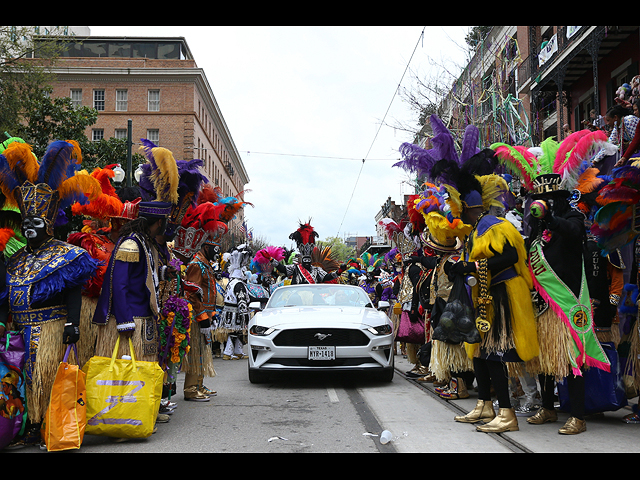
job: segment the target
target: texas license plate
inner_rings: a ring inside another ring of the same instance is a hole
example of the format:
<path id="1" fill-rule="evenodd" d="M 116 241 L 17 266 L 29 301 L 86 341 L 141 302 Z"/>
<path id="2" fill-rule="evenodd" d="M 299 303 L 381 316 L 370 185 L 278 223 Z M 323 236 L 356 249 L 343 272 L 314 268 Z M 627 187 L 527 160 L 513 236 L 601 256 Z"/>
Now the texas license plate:
<path id="1" fill-rule="evenodd" d="M 309 346 L 308 355 L 308 360 L 335 360 L 335 346 Z"/>

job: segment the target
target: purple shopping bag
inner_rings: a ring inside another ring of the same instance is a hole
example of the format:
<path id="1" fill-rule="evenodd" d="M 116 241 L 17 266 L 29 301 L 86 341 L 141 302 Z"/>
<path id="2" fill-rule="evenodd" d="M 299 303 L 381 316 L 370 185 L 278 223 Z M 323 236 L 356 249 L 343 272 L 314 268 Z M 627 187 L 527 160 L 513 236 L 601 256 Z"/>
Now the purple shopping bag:
<path id="1" fill-rule="evenodd" d="M 0 338 L 0 381 L 1 385 L 0 398 L 0 449 L 6 448 L 16 436 L 23 434 L 27 416 L 25 389 L 25 379 L 23 370 L 25 359 L 25 348 L 23 336 L 18 332 L 7 331 L 4 336 Z"/>

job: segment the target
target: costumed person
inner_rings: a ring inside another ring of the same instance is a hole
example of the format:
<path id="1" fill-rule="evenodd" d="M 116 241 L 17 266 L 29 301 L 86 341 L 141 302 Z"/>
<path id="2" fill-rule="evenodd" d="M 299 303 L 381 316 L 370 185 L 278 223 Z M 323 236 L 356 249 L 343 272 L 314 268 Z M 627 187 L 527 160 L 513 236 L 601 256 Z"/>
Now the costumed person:
<path id="1" fill-rule="evenodd" d="M 618 312 L 620 338 L 617 349 L 620 357 L 622 377 L 628 398 L 634 398 L 640 389 L 640 336 L 638 326 L 638 288 L 640 275 L 637 266 L 640 259 L 640 226 L 637 222 L 636 207 L 640 199 L 640 162 L 636 160 L 613 171 L 611 181 L 600 189 L 596 200 L 598 204 L 603 205 L 596 213 L 590 232 L 596 237 L 603 256 L 616 258 L 619 251 L 631 245 L 634 246 L 636 270 L 629 282 L 624 285 Z M 638 404 L 632 406 L 632 412 L 622 418 L 625 423 L 634 424 L 640 423 Z"/>
<path id="2" fill-rule="evenodd" d="M 181 229 L 185 232 L 179 231 L 175 248 L 184 258 L 191 258 L 186 268 L 186 280 L 198 286 L 197 292 L 188 292 L 188 298 L 193 308 L 191 325 L 192 337 L 191 347 L 183 362 L 182 370 L 185 374 L 184 387 L 184 399 L 188 401 L 209 401 L 211 396 L 218 394 L 204 385 L 204 378 L 217 375 L 213 364 L 212 336 L 218 325 L 218 313 L 216 307 L 217 296 L 215 263 L 220 245 L 216 241 L 221 235 L 227 232 L 227 224 L 219 220 L 220 214 L 226 206 L 205 202 L 189 210 L 183 220 Z"/>
<path id="3" fill-rule="evenodd" d="M 137 202 L 138 217 L 123 225 L 119 233 L 119 237 L 111 256 L 94 316 L 93 322 L 99 326 L 96 347 L 96 356 L 112 357 L 118 335 L 124 340 L 131 338 L 133 343 L 135 358 L 143 361 L 158 362 L 159 344 L 158 325 L 157 321 L 159 314 L 158 284 L 159 280 L 158 270 L 159 260 L 153 239 L 165 231 L 168 216 L 171 214 L 173 203 L 155 200 Z M 129 353 L 129 341 L 120 341 L 119 350 L 116 354 L 118 358 Z"/>
<path id="4" fill-rule="evenodd" d="M 247 280 L 245 273 L 252 257 L 251 252 L 246 244 L 242 244 L 235 247 L 225 255 L 227 259 L 230 279 L 226 289 L 222 318 L 216 335 L 225 346 L 223 352 L 223 360 L 233 360 L 247 358 L 243 350 L 245 342 L 244 338 L 250 317 L 249 305 L 251 298 L 249 290 L 246 284 Z"/>
<path id="5" fill-rule="evenodd" d="M 446 242 L 441 245 L 447 245 L 447 250 L 456 243 L 455 238 L 443 227 L 451 228 L 455 224 L 455 228 L 464 238 L 464 230 L 470 231 L 471 227 L 460 224 L 460 220 L 455 220 L 445 199 L 448 194 L 441 186 L 437 186 L 432 171 L 438 161 L 448 161 L 459 167 L 469 159 L 481 151 L 478 147 L 479 131 L 475 126 L 469 125 L 465 128 L 458 153 L 457 141 L 439 117 L 435 114 L 428 117 L 433 134 L 431 140 L 432 148 L 426 149 L 410 143 L 403 143 L 399 149 L 403 159 L 392 166 L 399 167 L 419 178 L 427 179 L 429 188 L 423 195 L 416 197 L 411 209 L 417 213 L 426 227 L 426 234 L 422 236 L 426 254 L 421 263 L 424 268 L 439 266 L 437 271 L 430 270 L 430 282 L 422 282 L 423 300 L 423 307 L 429 311 L 428 316 L 434 315 L 436 322 L 440 314 L 439 308 L 433 309 L 445 301 L 452 282 L 442 277 L 442 268 L 447 262 L 437 262 L 437 258 L 453 252 L 431 248 L 437 244 L 436 237 Z M 436 368 L 440 368 L 438 379 L 433 375 L 428 377 L 441 392 L 445 390 L 439 388 L 448 385 L 451 377 L 447 377 L 443 368 L 436 361 Z M 431 226 L 438 229 L 433 236 L 424 220 L 433 210 L 446 214 L 446 220 L 432 215 L 429 220 L 438 222 Z M 440 282 L 444 298 L 438 300 L 435 292 L 439 291 L 440 287 L 434 285 L 434 293 L 430 292 L 431 283 L 436 280 Z M 447 362 L 462 366 L 460 373 L 467 371 L 466 360 Z M 451 380 L 452 384 L 461 383 L 455 375 Z M 468 381 L 472 381 L 472 376 L 464 374 Z M 426 261 L 425 257 L 433 257 Z M 464 389 L 461 394 L 465 397 Z M 453 396 L 460 396 L 457 392 Z"/>
<path id="6" fill-rule="evenodd" d="M 111 179 L 115 176 L 115 172 L 109 168 L 96 168 L 91 174 L 99 183 L 101 187 L 101 192 L 99 196 L 88 204 L 74 203 L 71 207 L 71 213 L 75 216 L 89 217 L 83 223 L 82 231 L 71 233 L 67 239 L 68 243 L 85 249 L 100 265 L 95 275 L 83 286 L 82 297 L 82 310 L 80 324 L 81 337 L 77 343 L 78 357 L 78 365 L 83 366 L 94 354 L 97 331 L 97 326 L 92 322 L 94 313 L 111 253 L 116 243 L 110 234 L 113 227 L 109 224 L 111 217 L 119 216 L 123 212 L 124 205 L 115 192 L 115 188 L 111 185 Z"/>
<path id="7" fill-rule="evenodd" d="M 83 285 L 97 272 L 98 263 L 83 249 L 53 238 L 53 227 L 59 211 L 76 201 L 85 202 L 96 198 L 100 191 L 98 182 L 86 173 L 76 171 L 79 166 L 74 156 L 74 145 L 65 141 L 55 141 L 49 145 L 39 164 L 28 143 L 12 142 L 0 157 L 0 187 L 10 205 L 17 205 L 22 215 L 22 232 L 28 243 L 7 261 L 6 272 L 8 301 L 0 308 L 0 324 L 7 325 L 10 317 L 12 329 L 21 331 L 27 347 L 25 368 L 28 426 L 24 437 L 16 442 L 22 445 L 42 443 L 40 428 L 49 404 L 51 390 L 58 366 L 64 357 L 66 345 L 78 342 Z M 0 325 L 0 335 L 4 334 L 4 328 Z"/>
<path id="8" fill-rule="evenodd" d="M 364 273 L 364 278 L 360 279 L 359 286 L 366 292 L 375 308 L 378 308 L 378 303 L 381 299 L 383 290 L 382 284 L 378 280 L 383 262 L 383 258 L 378 254 L 372 254 L 365 251 L 358 259 L 361 266 L 361 269 Z"/>
<path id="9" fill-rule="evenodd" d="M 583 256 L 583 247 L 586 236 L 583 214 L 570 208 L 568 200 L 570 192 L 563 188 L 563 182 L 574 182 L 580 171 L 580 165 L 599 149 L 607 137 L 600 131 L 581 130 L 569 136 L 560 144 L 550 137 L 541 143 L 542 155 L 536 158 L 526 148 L 498 143 L 491 146 L 502 163 L 520 175 L 533 200 L 530 207 L 532 221 L 531 232 L 527 242 L 529 257 L 529 268 L 535 290 L 549 306 L 537 317 L 537 326 L 540 355 L 527 365 L 530 372 L 538 374 L 543 405 L 536 414 L 526 419 L 529 424 L 541 424 L 558 420 L 554 406 L 554 383 L 567 379 L 571 410 L 569 419 L 558 432 L 562 434 L 577 434 L 586 431 L 584 416 L 585 392 L 583 370 L 589 366 L 609 371 L 609 361 L 594 333 L 592 313 Z"/>
<path id="10" fill-rule="evenodd" d="M 446 202 L 448 195 L 444 186 L 438 187 L 427 182 L 426 189 L 416 202 L 416 209 L 425 217 L 426 229 L 423 242 L 425 254 L 416 260 L 432 272 L 428 279 L 428 283 L 418 290 L 419 301 L 429 316 L 430 332 L 430 353 L 429 368 L 438 383 L 448 383 L 443 387 L 436 387 L 435 391 L 442 398 L 449 400 L 469 398 L 468 388 L 474 381 L 473 362 L 467 355 L 461 335 L 450 335 L 444 325 L 440 325 L 440 317 L 449 298 L 453 285 L 448 276 L 449 268 L 459 260 L 464 238 L 471 230 L 471 226 L 464 223 L 461 219 L 451 217 L 449 207 Z"/>
<path id="11" fill-rule="evenodd" d="M 270 296 L 277 287 L 276 280 L 273 276 L 274 266 L 274 262 L 278 263 L 284 259 L 284 250 L 282 247 L 268 246 L 257 251 L 251 263 L 251 264 L 256 270 L 259 276 L 259 282 L 268 293 Z"/>
<path id="12" fill-rule="evenodd" d="M 319 235 L 308 221 L 307 223 L 301 223 L 298 229 L 289 235 L 290 239 L 295 241 L 300 255 L 300 262 L 293 264 L 285 264 L 277 263 L 274 267 L 281 273 L 292 279 L 290 284 L 338 283 L 336 279 L 346 270 L 346 265 L 341 265 L 336 271 L 328 272 L 319 266 L 313 264 L 313 254 L 315 246 L 315 241 Z"/>
<path id="13" fill-rule="evenodd" d="M 475 326 L 480 333 L 480 341 L 473 343 L 465 342 L 465 347 L 473 363 L 478 389 L 478 400 L 475 408 L 467 414 L 454 417 L 456 421 L 466 423 L 489 422 L 476 427 L 479 432 L 494 433 L 519 430 L 517 419 L 511 403 L 509 388 L 509 369 L 517 369 L 521 363 L 536 357 L 539 350 L 532 302 L 520 299 L 530 299 L 531 279 L 526 266 L 527 256 L 523 238 L 511 223 L 504 219 L 488 214 L 492 206 L 502 207 L 504 195 L 508 193 L 508 186 L 501 176 L 494 174 L 496 164 L 492 150 L 484 150 L 469 159 L 461 166 L 454 162 L 442 160 L 435 165 L 432 177 L 441 178 L 449 194 L 448 202 L 453 216 L 461 219 L 473 229 L 464 242 L 462 258 L 448 269 L 450 277 L 474 275 L 477 280 L 471 294 L 476 313 Z M 463 309 L 458 327 L 462 331 L 474 324 Z M 495 390 L 499 405 L 497 416 L 491 399 L 491 385 Z M 441 316 L 441 324 L 451 304 L 451 297 Z"/>
<path id="14" fill-rule="evenodd" d="M 392 235 L 402 257 L 403 262 L 401 278 L 393 291 L 400 305 L 395 340 L 403 345 L 407 355 L 407 359 L 414 367 L 404 375 L 414 378 L 418 378 L 422 381 L 433 381 L 427 366 L 422 364 L 418 355 L 419 350 L 428 340 L 428 333 L 425 321 L 425 312 L 419 301 L 418 290 L 431 272 L 420 263 L 408 261 L 412 257 L 418 257 L 422 255 L 422 246 L 420 236 L 425 227 L 424 219 L 420 213 L 415 210 L 415 201 L 419 195 L 410 195 L 407 200 L 407 207 L 408 217 L 406 222 L 400 222 L 405 225 L 402 231 L 397 231 Z"/>
<path id="15" fill-rule="evenodd" d="M 155 199 L 173 204 L 171 212 L 167 219 L 167 226 L 164 233 L 153 238 L 154 245 L 159 254 L 159 322 L 161 346 L 159 361 L 166 374 L 162 403 L 160 412 L 170 414 L 172 409 L 171 395 L 175 392 L 177 372 L 185 356 L 194 348 L 196 352 L 202 353 L 200 346 L 203 341 L 198 325 L 194 325 L 191 318 L 192 306 L 188 299 L 188 292 L 197 291 L 199 287 L 186 279 L 183 270 L 183 261 L 175 255 L 168 242 L 174 241 L 188 210 L 196 206 L 197 198 L 203 186 L 209 181 L 201 171 L 204 163 L 201 159 L 176 161 L 171 150 L 160 147 L 145 139 L 141 139 L 143 150 L 148 161 L 140 167 L 139 185 L 143 200 Z M 215 376 L 210 350 L 206 357 L 202 357 L 201 361 L 207 364 L 207 376 Z M 205 335 L 210 333 L 210 326 L 203 325 Z M 214 393 L 203 386 L 198 391 Z"/>

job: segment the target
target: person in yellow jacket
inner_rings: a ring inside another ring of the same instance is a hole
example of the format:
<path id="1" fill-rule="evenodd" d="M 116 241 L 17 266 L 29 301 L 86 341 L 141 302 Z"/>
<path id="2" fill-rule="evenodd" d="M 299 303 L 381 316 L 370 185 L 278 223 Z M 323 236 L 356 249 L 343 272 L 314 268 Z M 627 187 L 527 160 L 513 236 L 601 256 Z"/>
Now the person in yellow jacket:
<path id="1" fill-rule="evenodd" d="M 459 168 L 455 165 L 450 166 L 445 185 L 449 193 L 448 203 L 453 215 L 474 228 L 465 239 L 462 258 L 450 267 L 448 273 L 450 277 L 474 275 L 477 281 L 471 292 L 476 327 L 480 334 L 480 341 L 476 343 L 465 343 L 466 350 L 474 365 L 479 397 L 476 407 L 468 414 L 454 417 L 456 421 L 466 423 L 488 422 L 477 427 L 479 431 L 496 433 L 519 430 L 516 414 L 511 405 L 508 383 L 510 376 L 517 376 L 517 369 L 521 364 L 534 358 L 539 354 L 535 317 L 531 297 L 532 281 L 527 265 L 527 253 L 522 236 L 509 221 L 490 213 L 491 207 L 503 207 L 502 199 L 509 194 L 507 182 L 498 174 L 477 175 L 473 172 L 492 172 L 493 154 L 486 150 L 469 160 L 470 164 Z M 496 391 L 500 410 L 496 416 L 491 397 L 491 385 Z"/>

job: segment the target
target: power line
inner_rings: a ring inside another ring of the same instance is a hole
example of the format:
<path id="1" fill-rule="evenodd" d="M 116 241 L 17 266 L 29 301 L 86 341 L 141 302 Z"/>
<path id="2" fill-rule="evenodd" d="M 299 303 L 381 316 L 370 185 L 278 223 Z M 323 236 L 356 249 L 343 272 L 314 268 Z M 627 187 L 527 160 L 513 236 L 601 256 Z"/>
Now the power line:
<path id="1" fill-rule="evenodd" d="M 297 154 L 276 153 L 266 152 L 242 151 L 239 153 L 254 154 L 268 155 L 285 156 L 301 157 L 310 158 L 335 159 L 343 160 L 356 161 L 363 161 L 363 159 L 361 158 L 344 157 L 324 156 Z M 367 159 L 370 161 L 398 161 L 398 159 Z"/>
<path id="2" fill-rule="evenodd" d="M 424 26 L 422 31 L 412 53 L 399 82 L 396 88 L 383 118 L 366 155 L 362 160 L 362 164 L 354 185 L 353 190 L 336 236 L 338 237 L 353 197 L 363 168 L 366 160 L 373 147 L 384 122 L 402 82 L 417 48 L 423 39 L 426 26 Z"/>

